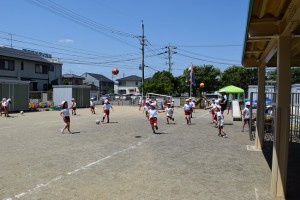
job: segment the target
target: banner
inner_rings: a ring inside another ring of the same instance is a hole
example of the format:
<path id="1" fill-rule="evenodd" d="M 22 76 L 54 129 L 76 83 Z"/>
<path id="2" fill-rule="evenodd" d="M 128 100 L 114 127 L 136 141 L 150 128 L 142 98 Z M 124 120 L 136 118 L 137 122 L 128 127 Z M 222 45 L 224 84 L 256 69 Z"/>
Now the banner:
<path id="1" fill-rule="evenodd" d="M 190 84 L 196 86 L 195 76 L 194 69 L 193 65 L 190 65 L 188 68 L 187 78 L 186 82 L 189 86 Z"/>

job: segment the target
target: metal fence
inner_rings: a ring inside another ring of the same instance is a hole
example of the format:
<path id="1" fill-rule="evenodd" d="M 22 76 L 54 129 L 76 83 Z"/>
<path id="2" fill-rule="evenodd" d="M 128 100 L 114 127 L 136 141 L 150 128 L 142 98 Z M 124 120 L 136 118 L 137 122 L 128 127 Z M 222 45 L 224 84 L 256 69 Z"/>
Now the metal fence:
<path id="1" fill-rule="evenodd" d="M 274 139 L 274 124 L 276 120 L 275 118 L 276 114 L 276 93 L 265 93 L 266 95 L 266 100 L 264 104 L 265 112 L 264 119 L 264 129 L 265 135 L 264 140 L 267 141 L 273 141 Z M 300 93 L 293 93 L 291 94 L 290 115 L 290 142 L 300 142 Z M 251 128 L 249 128 L 249 134 L 250 140 L 254 140 L 255 138 L 256 126 L 256 116 L 257 112 L 255 100 L 254 98 L 253 100 L 253 96 L 257 96 L 257 93 L 252 92 L 250 95 L 250 102 L 252 102 L 252 106 L 250 108 L 251 117 L 250 120 Z"/>

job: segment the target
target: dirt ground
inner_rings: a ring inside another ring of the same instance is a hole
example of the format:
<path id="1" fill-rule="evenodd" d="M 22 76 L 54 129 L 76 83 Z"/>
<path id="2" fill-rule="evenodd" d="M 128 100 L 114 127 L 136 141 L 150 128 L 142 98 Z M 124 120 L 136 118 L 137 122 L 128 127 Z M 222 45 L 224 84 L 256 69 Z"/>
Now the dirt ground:
<path id="1" fill-rule="evenodd" d="M 192 125 L 186 125 L 182 108 L 175 108 L 175 122 L 166 125 L 165 114 L 160 112 L 158 122 L 158 134 L 153 134 L 149 124 L 142 111 L 138 111 L 138 107 L 122 106 L 114 106 L 114 110 L 111 114 L 110 123 L 103 123 L 96 125 L 95 121 L 103 115 L 99 105 L 94 116 L 88 109 L 77 109 L 77 116 L 71 116 L 71 130 L 73 134 L 63 134 L 59 131 L 64 125 L 58 111 L 29 112 L 22 115 L 18 113 L 11 114 L 11 118 L 0 117 L 0 199 L 5 200 L 13 199 L 48 200 L 58 199 L 63 200 L 75 199 L 119 200 L 161 200 L 168 199 L 172 200 L 243 199 L 270 199 L 270 182 L 271 172 L 262 154 L 257 152 L 247 151 L 246 145 L 252 144 L 247 133 L 240 133 L 241 121 L 224 127 L 230 138 L 221 138 L 217 136 L 217 129 L 210 124 L 210 116 L 207 110 L 197 110 L 192 120 Z"/>

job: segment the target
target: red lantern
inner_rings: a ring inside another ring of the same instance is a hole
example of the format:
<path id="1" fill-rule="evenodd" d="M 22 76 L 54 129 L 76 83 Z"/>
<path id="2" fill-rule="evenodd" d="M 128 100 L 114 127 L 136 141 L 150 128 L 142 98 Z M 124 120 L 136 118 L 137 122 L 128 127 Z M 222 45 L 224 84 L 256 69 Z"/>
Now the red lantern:
<path id="1" fill-rule="evenodd" d="M 204 88 L 205 84 L 202 82 L 201 84 L 200 82 L 200 87 L 203 88 Z"/>
<path id="2" fill-rule="evenodd" d="M 114 68 L 113 67 L 112 72 L 113 75 L 117 75 L 119 72 L 120 71 L 116 68 Z"/>

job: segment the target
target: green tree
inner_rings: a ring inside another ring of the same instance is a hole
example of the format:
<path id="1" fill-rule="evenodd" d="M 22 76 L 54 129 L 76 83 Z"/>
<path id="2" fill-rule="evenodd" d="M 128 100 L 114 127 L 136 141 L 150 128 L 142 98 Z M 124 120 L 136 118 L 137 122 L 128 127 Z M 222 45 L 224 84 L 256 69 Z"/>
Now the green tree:
<path id="1" fill-rule="evenodd" d="M 220 69 L 213 67 L 213 65 L 204 65 L 200 66 L 194 66 L 195 79 L 196 85 L 194 86 L 192 86 L 193 92 L 193 94 L 196 94 L 196 91 L 200 90 L 200 92 L 205 92 L 210 93 L 215 91 L 218 89 L 219 85 L 218 77 L 220 77 L 221 71 L 220 73 Z M 182 76 L 187 77 L 188 69 L 185 69 Z M 185 91 L 189 91 L 189 85 L 187 84 L 186 84 Z M 204 83 L 204 88 L 200 88 L 200 83 Z"/>
<path id="2" fill-rule="evenodd" d="M 292 67 L 291 70 L 291 84 L 299 84 L 300 82 L 300 68 L 298 67 Z M 276 81 L 277 75 L 277 69 L 270 71 L 267 72 L 267 76 L 266 80 L 269 80 Z"/>
<path id="3" fill-rule="evenodd" d="M 220 81 L 220 87 L 224 87 L 229 85 L 233 85 L 241 88 L 245 90 L 246 92 L 248 89 L 248 85 L 256 85 L 257 83 L 257 69 L 247 69 L 241 66 L 232 66 L 228 68 L 222 73 Z"/>
<path id="4" fill-rule="evenodd" d="M 161 71 L 163 72 L 156 72 L 153 76 L 153 77 L 148 79 L 144 81 L 144 92 L 147 93 L 151 92 L 154 93 L 165 94 L 169 95 L 174 93 L 175 89 L 175 80 L 174 76 L 170 73 L 166 71 Z"/>

